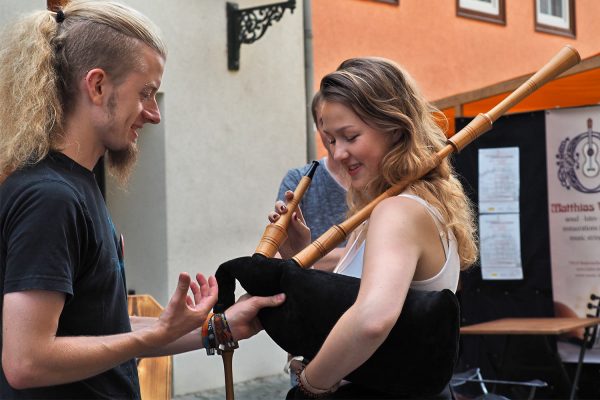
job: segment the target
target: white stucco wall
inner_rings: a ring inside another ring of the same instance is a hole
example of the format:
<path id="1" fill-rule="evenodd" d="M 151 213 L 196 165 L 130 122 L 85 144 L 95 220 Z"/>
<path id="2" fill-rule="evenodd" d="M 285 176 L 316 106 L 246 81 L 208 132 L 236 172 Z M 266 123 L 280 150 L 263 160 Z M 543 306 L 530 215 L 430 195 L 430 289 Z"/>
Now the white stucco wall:
<path id="1" fill-rule="evenodd" d="M 275 22 L 260 40 L 251 45 L 242 45 L 239 72 L 227 70 L 227 57 L 225 0 L 121 0 L 149 16 L 161 29 L 169 49 L 169 53 L 159 98 L 163 119 L 160 125 L 145 128 L 140 138 L 140 161 L 127 192 L 121 192 L 109 179 L 107 187 L 107 202 L 119 231 L 125 235 L 128 286 L 138 293 L 150 293 L 164 306 L 175 287 L 179 272 L 212 274 L 220 263 L 235 257 L 252 254 L 263 231 L 281 179 L 288 168 L 304 163 L 306 155 L 302 1 L 298 1 L 294 14 L 287 11 L 280 22 Z M 174 392 L 179 394 L 223 386 L 223 377 L 220 357 L 206 357 L 204 350 L 174 357 Z M 285 353 L 276 347 L 265 333 L 242 343 L 234 358 L 234 379 L 238 381 L 279 373 L 285 361 Z M 20 12 L 45 8 L 44 0 L 1 0 L 0 5 L 0 24 L 4 24 Z M 270 0 L 238 0 L 240 8 L 277 2 Z"/>

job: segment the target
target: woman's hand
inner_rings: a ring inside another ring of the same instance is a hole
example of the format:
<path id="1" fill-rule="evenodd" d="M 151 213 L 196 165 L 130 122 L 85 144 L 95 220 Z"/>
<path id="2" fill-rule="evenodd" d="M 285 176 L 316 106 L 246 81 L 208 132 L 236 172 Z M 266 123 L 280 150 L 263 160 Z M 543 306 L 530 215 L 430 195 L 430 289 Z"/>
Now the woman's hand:
<path id="1" fill-rule="evenodd" d="M 299 205 L 294 212 L 287 230 L 288 236 L 287 240 L 280 246 L 279 252 L 283 258 L 291 258 L 311 243 L 310 229 L 306 225 Z M 294 193 L 288 190 L 285 194 L 285 201 L 280 200 L 276 202 L 274 212 L 271 212 L 268 217 L 271 223 L 275 223 L 284 215 L 289 211 L 287 205 L 294 197 Z"/>

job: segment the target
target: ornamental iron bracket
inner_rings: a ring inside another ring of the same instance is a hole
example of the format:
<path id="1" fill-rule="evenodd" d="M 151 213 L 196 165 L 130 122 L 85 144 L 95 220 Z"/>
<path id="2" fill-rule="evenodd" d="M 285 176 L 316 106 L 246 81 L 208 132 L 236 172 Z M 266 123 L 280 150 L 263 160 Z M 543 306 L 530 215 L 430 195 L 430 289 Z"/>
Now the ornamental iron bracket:
<path id="1" fill-rule="evenodd" d="M 229 2 L 226 3 L 227 23 L 228 36 L 227 40 L 228 52 L 228 70 L 239 70 L 240 47 L 242 43 L 250 44 L 261 38 L 274 21 L 280 21 L 286 9 L 290 9 L 292 14 L 296 4 L 296 0 L 289 0 L 285 2 L 255 7 L 239 10 L 237 3 Z"/>

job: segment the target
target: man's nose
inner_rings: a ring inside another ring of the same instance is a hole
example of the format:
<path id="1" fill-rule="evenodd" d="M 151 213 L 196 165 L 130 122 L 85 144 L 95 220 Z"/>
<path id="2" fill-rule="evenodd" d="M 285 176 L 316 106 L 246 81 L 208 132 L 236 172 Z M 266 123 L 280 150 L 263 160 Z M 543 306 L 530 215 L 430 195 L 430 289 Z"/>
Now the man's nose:
<path id="1" fill-rule="evenodd" d="M 157 103 L 155 99 L 152 102 L 145 107 L 144 108 L 143 112 L 143 116 L 147 123 L 148 122 L 153 124 L 157 124 L 160 123 L 161 117 L 159 108 Z"/>

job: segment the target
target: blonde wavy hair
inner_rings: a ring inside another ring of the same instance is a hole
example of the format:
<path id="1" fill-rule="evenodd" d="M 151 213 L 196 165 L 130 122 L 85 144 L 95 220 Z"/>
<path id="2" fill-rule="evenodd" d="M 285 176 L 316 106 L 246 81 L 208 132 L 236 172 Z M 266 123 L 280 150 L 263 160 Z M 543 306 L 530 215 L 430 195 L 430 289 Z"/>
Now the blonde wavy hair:
<path id="1" fill-rule="evenodd" d="M 381 162 L 380 168 L 381 174 L 370 182 L 361 190 L 351 188 L 348 193 L 349 214 L 353 214 L 391 186 L 401 181 L 414 180 L 407 188 L 439 210 L 447 228 L 452 230 L 457 238 L 461 269 L 466 269 L 477 260 L 478 252 L 472 206 L 447 159 L 425 176 L 417 180 L 418 173 L 434 162 L 436 153 L 445 146 L 446 138 L 439 123 L 440 119 L 445 122 L 442 114 L 424 99 L 411 77 L 394 62 L 383 58 L 368 57 L 345 60 L 336 71 L 322 78 L 320 90 L 324 101 L 337 102 L 350 108 L 368 125 L 384 134 L 392 135 L 395 144 Z"/>
<path id="2" fill-rule="evenodd" d="M 140 63 L 140 44 L 144 43 L 166 59 L 166 48 L 154 24 L 139 12 L 118 3 L 106 1 L 71 1 L 63 9 L 65 19 L 57 23 L 56 13 L 49 11 L 38 11 L 24 17 L 13 24 L 4 28 L 0 36 L 0 96 L 3 104 L 0 108 L 0 183 L 14 171 L 40 161 L 52 150 L 59 150 L 64 138 L 63 125 L 65 117 L 71 112 L 78 95 L 78 83 L 91 68 L 103 68 L 118 84 Z"/>

